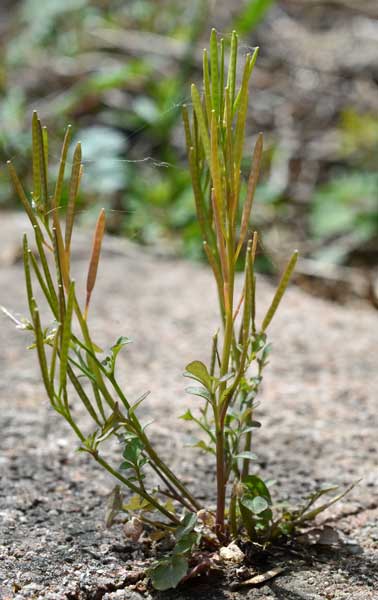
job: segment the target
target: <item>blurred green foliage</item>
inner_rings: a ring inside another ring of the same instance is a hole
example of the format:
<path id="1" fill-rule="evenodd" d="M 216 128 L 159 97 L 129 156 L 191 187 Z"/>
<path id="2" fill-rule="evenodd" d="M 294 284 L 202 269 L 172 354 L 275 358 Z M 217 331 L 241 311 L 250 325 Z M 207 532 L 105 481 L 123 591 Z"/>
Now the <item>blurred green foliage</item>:
<path id="1" fill-rule="evenodd" d="M 20 173 L 27 181 L 30 150 L 28 134 L 31 111 L 36 108 L 55 133 L 50 143 L 50 160 L 52 164 L 57 162 L 63 128 L 69 119 L 73 125 L 76 139 L 82 141 L 85 166 L 81 202 L 84 218 L 93 219 L 100 203 L 108 209 L 108 223 L 112 231 L 126 234 L 145 243 L 166 242 L 170 246 L 191 256 L 197 256 L 199 232 L 194 211 L 180 119 L 180 106 L 186 98 L 183 94 L 188 78 L 196 79 L 201 63 L 195 53 L 203 33 L 206 37 L 209 27 L 209 3 L 198 0 L 189 3 L 182 0 L 131 0 L 126 3 L 119 0 L 22 0 L 6 12 L 8 24 L 2 52 L 0 116 L 3 124 L 0 135 L 0 150 L 2 162 L 17 154 Z M 245 34 L 265 16 L 272 1 L 248 0 L 236 16 L 236 21 Z M 0 180 L 0 202 L 5 206 L 13 206 L 15 202 L 2 168 Z M 230 32 L 235 22 L 235 9 L 228 24 Z"/>
<path id="2" fill-rule="evenodd" d="M 318 187 L 312 199 L 310 207 L 310 233 L 313 237 L 327 242 L 316 253 L 315 257 L 330 262 L 346 263 L 348 258 L 365 247 L 378 246 L 378 179 L 376 158 L 378 150 L 378 115 L 360 114 L 352 109 L 346 109 L 341 116 L 339 129 L 340 143 L 340 154 L 350 165 L 351 169 L 340 168 L 332 175 L 328 182 Z"/>
<path id="3" fill-rule="evenodd" d="M 199 230 L 193 207 L 180 114 L 181 103 L 191 100 L 185 94 L 188 80 L 198 80 L 201 66 L 200 49 L 210 27 L 215 8 L 213 2 L 200 0 L 128 0 L 20 0 L 14 3 L 6 0 L 0 6 L 0 21 L 4 24 L 0 44 L 1 59 L 0 74 L 0 207 L 14 207 L 16 202 L 10 188 L 4 165 L 5 161 L 16 156 L 18 169 L 24 181 L 29 182 L 30 146 L 29 133 L 32 110 L 37 108 L 53 134 L 50 143 L 50 164 L 57 164 L 64 128 L 67 122 L 72 122 L 75 138 L 82 141 L 85 166 L 80 201 L 83 219 L 94 220 L 99 204 L 107 209 L 109 227 L 112 232 L 127 235 L 143 243 L 155 244 L 197 259 Z M 299 212 L 292 202 L 289 188 L 277 186 L 276 171 L 283 142 L 275 131 L 268 137 L 264 154 L 262 178 L 256 196 L 255 225 L 261 229 L 292 219 L 295 242 L 298 230 L 305 232 L 298 245 L 309 236 L 329 246 L 329 251 L 317 254 L 344 262 L 349 260 L 350 249 L 378 238 L 378 228 L 376 215 L 377 187 L 375 174 L 378 146 L 378 114 L 359 114 L 351 107 L 342 113 L 337 129 L 338 148 L 335 154 L 335 165 L 322 165 L 319 177 L 323 184 L 307 197 L 306 211 Z M 269 15 L 275 0 L 246 0 L 236 8 L 223 3 L 225 40 L 235 26 L 249 44 L 254 40 L 253 30 Z M 269 268 L 266 257 L 258 257 L 263 269 Z M 354 244 L 345 243 L 346 238 L 355 240 Z"/>
<path id="4" fill-rule="evenodd" d="M 325 185 L 320 187 L 314 196 L 312 204 L 310 221 L 312 234 L 316 238 L 327 238 L 328 242 L 317 254 L 318 258 L 333 262 L 344 262 L 347 255 L 366 243 L 377 238 L 378 230 L 378 175 L 370 173 L 352 173 L 338 176 Z"/>
<path id="5" fill-rule="evenodd" d="M 242 34 L 248 33 L 255 28 L 264 17 L 275 1 L 276 0 L 251 0 L 246 3 L 240 14 L 237 18 L 235 24 L 236 30 Z"/>

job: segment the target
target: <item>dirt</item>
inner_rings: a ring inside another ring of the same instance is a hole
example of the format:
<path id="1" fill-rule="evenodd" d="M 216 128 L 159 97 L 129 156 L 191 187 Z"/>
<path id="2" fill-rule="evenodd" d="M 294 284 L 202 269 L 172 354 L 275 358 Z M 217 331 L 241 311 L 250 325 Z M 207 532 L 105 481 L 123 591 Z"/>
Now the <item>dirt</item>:
<path id="1" fill-rule="evenodd" d="M 273 349 L 262 392 L 259 419 L 264 424 L 254 438 L 261 476 L 275 479 L 274 498 L 292 498 L 294 502 L 318 486 L 330 482 L 342 486 L 361 480 L 349 495 L 319 518 L 338 529 L 344 542 L 339 548 L 281 552 L 259 565 L 261 573 L 277 565 L 286 567 L 283 573 L 258 588 L 232 591 L 233 575 L 204 577 L 168 593 L 155 593 L 138 580 L 148 550 L 124 539 L 120 523 L 107 530 L 104 525 L 105 504 L 114 483 L 85 455 L 76 451 L 77 442 L 73 434 L 49 406 L 43 391 L 33 351 L 26 350 L 27 336 L 2 317 L 0 328 L 1 475 L 0 504 L 0 600 L 41 598 L 61 600 L 163 599 L 358 600 L 378 599 L 378 543 L 377 394 L 378 385 L 377 342 L 378 314 L 372 309 L 336 305 L 310 296 L 291 287 L 270 332 Z M 176 419 L 191 401 L 184 393 L 183 369 L 190 360 L 208 357 L 211 336 L 216 326 L 216 300 L 209 271 L 204 266 L 153 256 L 131 243 L 107 238 L 90 316 L 97 343 L 109 346 L 121 333 L 134 339 L 121 365 L 121 378 L 131 399 L 151 389 L 144 408 L 146 420 L 153 420 L 154 441 L 192 488 L 205 500 L 213 501 L 214 472 L 208 460 L 188 446 L 192 433 L 184 422 Z M 26 226 L 22 216 L 2 213 L 0 249 L 0 303 L 19 314 L 26 314 L 22 264 L 18 260 L 18 240 Z M 83 278 L 88 257 L 88 233 L 77 234 L 73 265 L 78 280 Z M 258 296 L 261 316 L 273 293 L 272 284 L 260 276 Z"/>

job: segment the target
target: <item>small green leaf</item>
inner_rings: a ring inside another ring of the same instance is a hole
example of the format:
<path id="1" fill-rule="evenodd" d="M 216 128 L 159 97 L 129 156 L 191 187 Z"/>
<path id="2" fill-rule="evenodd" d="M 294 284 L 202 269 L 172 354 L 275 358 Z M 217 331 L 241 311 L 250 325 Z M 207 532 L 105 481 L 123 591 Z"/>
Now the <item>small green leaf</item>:
<path id="1" fill-rule="evenodd" d="M 193 361 L 186 366 L 186 371 L 183 376 L 189 377 L 198 381 L 204 385 L 207 390 L 211 391 L 212 380 L 206 366 L 200 361 Z"/>
<path id="2" fill-rule="evenodd" d="M 120 351 L 124 346 L 129 344 L 133 341 L 124 336 L 120 336 L 117 340 L 113 346 L 111 346 L 111 350 L 113 354 L 114 357 L 116 357 Z"/>
<path id="3" fill-rule="evenodd" d="M 177 528 L 175 534 L 176 539 L 179 540 L 184 536 L 185 536 L 192 532 L 197 522 L 197 517 L 196 513 L 190 512 L 186 512 L 183 518 L 181 519 L 180 524 Z"/>
<path id="4" fill-rule="evenodd" d="M 184 414 L 179 417 L 181 419 L 186 421 L 190 421 L 194 419 L 194 418 L 190 410 L 188 409 Z"/>
<path id="5" fill-rule="evenodd" d="M 149 396 L 151 392 L 149 391 L 147 391 L 138 398 L 130 407 L 129 411 L 129 415 L 133 415 L 138 407 L 140 406 L 145 399 Z"/>
<path id="6" fill-rule="evenodd" d="M 247 451 L 239 453 L 234 457 L 237 459 L 258 460 L 258 458 L 256 454 L 252 452 L 248 451 Z"/>
<path id="7" fill-rule="evenodd" d="M 221 382 L 226 382 L 232 378 L 235 374 L 234 372 L 229 372 L 222 376 L 218 381 Z"/>
<path id="8" fill-rule="evenodd" d="M 287 265 L 279 283 L 275 294 L 271 304 L 264 318 L 261 330 L 265 332 L 271 321 L 285 292 L 289 282 L 291 276 L 293 272 L 297 261 L 298 255 L 298 251 L 295 251 Z"/>
<path id="9" fill-rule="evenodd" d="M 200 95 L 198 89 L 193 83 L 191 88 L 192 94 L 192 100 L 195 113 L 197 118 L 199 131 L 205 154 L 207 160 L 210 165 L 211 158 L 210 143 L 209 136 L 205 121 Z"/>
<path id="10" fill-rule="evenodd" d="M 38 116 L 36 111 L 34 111 L 32 119 L 32 156 L 33 178 L 33 200 L 38 206 L 41 198 L 41 166 L 40 162 L 41 158 L 41 154 L 39 129 Z"/>
<path id="11" fill-rule="evenodd" d="M 187 393 L 205 398 L 207 400 L 209 400 L 210 396 L 209 391 L 202 387 L 190 386 L 185 389 Z"/>
<path id="12" fill-rule="evenodd" d="M 164 591 L 172 588 L 176 588 L 181 580 L 186 574 L 188 570 L 188 560 L 184 557 L 180 555 L 174 555 L 170 558 L 159 562 L 157 566 L 150 570 L 150 575 L 152 584 L 155 589 L 160 591 Z"/>
<path id="13" fill-rule="evenodd" d="M 248 0 L 243 9 L 236 20 L 235 27 L 240 34 L 250 34 L 254 29 L 263 19 L 273 4 L 275 0 Z"/>
<path id="14" fill-rule="evenodd" d="M 271 496 L 268 488 L 265 482 L 260 478 L 256 475 L 248 475 L 243 481 L 244 485 L 248 491 L 248 495 L 256 496 L 260 496 L 264 498 L 271 504 Z"/>
<path id="15" fill-rule="evenodd" d="M 261 427 L 261 423 L 257 421 L 253 421 L 251 422 L 250 422 L 248 427 L 242 430 L 241 434 L 243 435 L 247 433 L 252 432 L 254 429 L 259 428 Z"/>
<path id="16" fill-rule="evenodd" d="M 135 437 L 127 441 L 122 455 L 125 460 L 121 468 L 130 468 L 138 465 L 141 458 L 141 455 L 144 449 L 143 444 L 137 437 Z"/>
<path id="17" fill-rule="evenodd" d="M 211 32 L 210 43 L 210 56 L 211 78 L 211 85 L 212 107 L 216 114 L 217 118 L 219 117 L 220 106 L 219 89 L 219 71 L 218 50 L 218 46 L 216 30 L 213 28 Z"/>
<path id="18" fill-rule="evenodd" d="M 227 86 L 229 88 L 231 103 L 232 104 L 234 103 L 235 95 L 236 67 L 237 63 L 237 57 L 238 37 L 236 31 L 232 31 L 230 55 L 228 71 Z"/>
<path id="19" fill-rule="evenodd" d="M 173 553 L 174 555 L 181 554 L 186 554 L 192 551 L 193 547 L 197 545 L 201 535 L 193 531 L 188 534 L 184 536 L 180 537 L 174 548 Z"/>
<path id="20" fill-rule="evenodd" d="M 138 495 L 133 495 L 130 499 L 128 503 L 123 505 L 123 510 L 129 512 L 140 511 L 140 510 L 148 512 L 155 510 L 152 504 L 151 504 L 145 499 Z"/>
<path id="21" fill-rule="evenodd" d="M 193 447 L 196 448 L 198 448 L 208 453 L 215 454 L 215 450 L 204 442 L 203 440 L 199 440 Z"/>
<path id="22" fill-rule="evenodd" d="M 247 497 L 249 496 L 245 496 L 241 499 L 241 503 L 248 509 L 255 514 L 259 514 L 263 512 L 269 508 L 269 504 L 266 499 L 260 496 L 257 496 L 253 498 Z"/>

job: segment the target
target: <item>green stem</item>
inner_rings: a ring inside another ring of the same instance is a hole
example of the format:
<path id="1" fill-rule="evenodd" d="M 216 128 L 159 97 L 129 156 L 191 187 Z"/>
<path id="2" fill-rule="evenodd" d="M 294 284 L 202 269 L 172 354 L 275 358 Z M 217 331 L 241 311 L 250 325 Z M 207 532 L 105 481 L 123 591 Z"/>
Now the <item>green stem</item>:
<path id="1" fill-rule="evenodd" d="M 238 534 L 237 520 L 236 515 L 236 483 L 234 483 L 230 502 L 229 513 L 229 518 L 231 533 L 233 538 L 236 539 Z"/>
<path id="2" fill-rule="evenodd" d="M 177 525 L 180 523 L 180 520 L 163 506 L 156 500 L 146 492 L 140 489 L 114 469 L 111 465 L 96 453 L 92 453 L 95 460 L 113 476 L 135 493 L 142 497 L 147 501 L 166 517 L 171 521 Z"/>
<path id="3" fill-rule="evenodd" d="M 143 442 L 145 449 L 150 458 L 171 482 L 192 505 L 196 510 L 200 510 L 201 506 L 183 484 L 179 480 L 159 456 L 152 446 L 139 421 L 135 414 L 133 412 L 130 417 L 136 430 L 140 440 Z M 128 410 L 130 406 L 122 390 L 113 375 L 109 377 L 110 380 L 120 398 Z"/>

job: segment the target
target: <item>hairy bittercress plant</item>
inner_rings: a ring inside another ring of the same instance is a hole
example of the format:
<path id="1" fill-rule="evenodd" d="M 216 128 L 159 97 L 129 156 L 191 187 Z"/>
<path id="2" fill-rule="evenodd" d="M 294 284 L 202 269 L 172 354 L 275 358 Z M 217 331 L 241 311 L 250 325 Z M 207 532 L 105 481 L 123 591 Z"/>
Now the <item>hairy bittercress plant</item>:
<path id="1" fill-rule="evenodd" d="M 47 132 L 34 112 L 32 127 L 33 155 L 33 191 L 30 199 L 26 194 L 12 164 L 8 163 L 12 182 L 33 227 L 38 257 L 30 249 L 27 234 L 23 239 L 23 255 L 30 320 L 21 326 L 32 331 L 44 385 L 52 406 L 71 426 L 80 440 L 80 450 L 88 453 L 118 481 L 107 516 L 109 526 L 118 512 L 129 514 L 128 532 L 137 540 L 144 525 L 157 536 L 172 535 L 176 546 L 151 571 L 152 582 L 157 589 L 173 588 L 188 574 L 190 557 L 196 548 L 211 551 L 241 536 L 261 545 L 290 534 L 337 499 L 314 509 L 313 504 L 327 489 L 315 493 L 301 510 L 274 514 L 269 488 L 261 478 L 249 472 L 250 463 L 258 457 L 252 452 L 253 430 L 261 425 L 255 419 L 255 402 L 268 356 L 267 331 L 287 286 L 297 259 L 296 251 L 289 260 L 270 305 L 261 323 L 256 322 L 256 280 L 254 266 L 258 235 L 250 232 L 250 217 L 263 148 L 263 139 L 260 133 L 254 147 L 246 191 L 242 191 L 241 165 L 243 154 L 250 80 L 258 52 L 246 55 L 240 86 L 237 90 L 237 34 L 232 34 L 228 69 L 225 73 L 224 40 L 218 44 L 215 31 L 211 35 L 209 56 L 205 49 L 203 57 L 203 95 L 192 85 L 192 118 L 186 107 L 182 109 L 194 197 L 206 255 L 212 270 L 219 297 L 220 332 L 213 335 L 209 365 L 195 359 L 187 365 L 185 375 L 196 383 L 186 390 L 204 400 L 198 416 L 188 409 L 181 418 L 196 422 L 205 436 L 196 445 L 215 456 L 217 510 L 202 505 L 158 453 L 137 413 L 146 393 L 132 404 L 119 384 L 116 375 L 117 355 L 130 340 L 120 336 L 105 357 L 93 340 L 87 320 L 91 297 L 95 285 L 105 224 L 105 212 L 101 211 L 96 225 L 88 271 L 84 305 L 78 298 L 74 281 L 71 277 L 71 241 L 78 191 L 83 169 L 80 142 L 75 147 L 68 189 L 68 201 L 64 227 L 59 217 L 71 128 L 67 129 L 54 191 L 49 180 Z M 78 423 L 73 402 L 73 389 L 93 422 L 92 431 L 83 431 Z M 109 438 L 116 438 L 122 450 L 122 459 L 112 464 L 103 450 Z M 42 320 L 34 291 L 36 283 L 46 298 L 51 314 Z M 235 288 L 236 264 L 244 261 L 243 287 L 238 295 Z M 121 486 L 134 493 L 125 505 Z"/>

